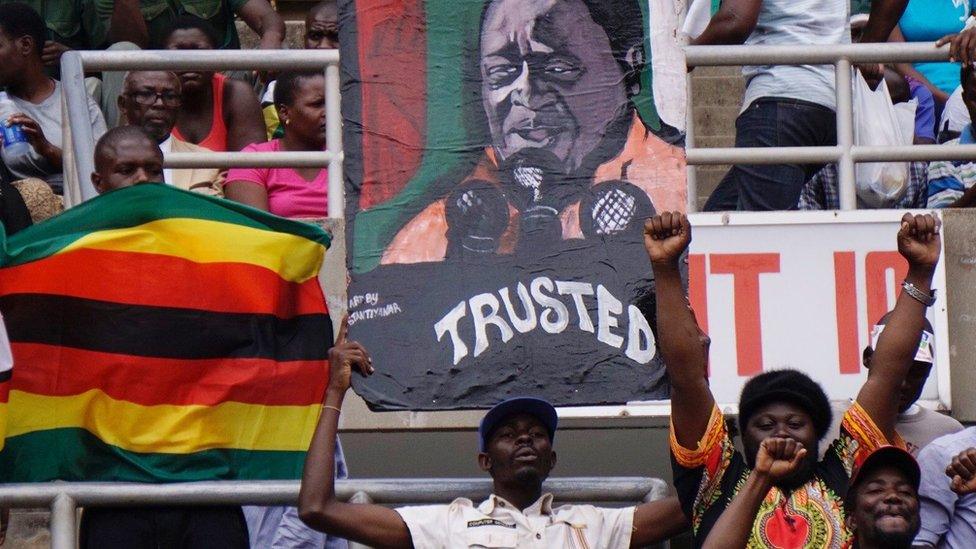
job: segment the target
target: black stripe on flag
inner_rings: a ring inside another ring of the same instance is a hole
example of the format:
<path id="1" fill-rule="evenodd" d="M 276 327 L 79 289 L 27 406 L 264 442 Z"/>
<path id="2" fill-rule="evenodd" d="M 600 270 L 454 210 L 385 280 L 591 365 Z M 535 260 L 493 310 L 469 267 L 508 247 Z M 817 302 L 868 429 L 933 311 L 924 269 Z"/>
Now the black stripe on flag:
<path id="1" fill-rule="evenodd" d="M 0 297 L 0 308 L 6 323 L 11 342 L 39 343 L 85 349 L 101 352 L 151 357 L 195 359 L 218 358 L 262 358 L 280 361 L 325 359 L 333 340 L 332 324 L 328 314 L 303 315 L 288 319 L 281 319 L 273 315 L 215 312 L 190 309 L 134 305 L 46 294 L 15 294 Z"/>

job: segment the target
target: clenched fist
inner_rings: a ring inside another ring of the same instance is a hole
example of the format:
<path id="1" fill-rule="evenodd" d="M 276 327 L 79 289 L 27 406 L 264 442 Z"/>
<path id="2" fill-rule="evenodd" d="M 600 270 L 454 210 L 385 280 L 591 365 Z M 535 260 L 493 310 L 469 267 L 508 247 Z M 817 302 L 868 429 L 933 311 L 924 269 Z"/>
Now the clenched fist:
<path id="1" fill-rule="evenodd" d="M 790 438 L 770 437 L 762 441 L 756 457 L 754 472 L 761 475 L 766 475 L 775 484 L 793 474 L 800 466 L 807 453 L 802 443 Z"/>
<path id="2" fill-rule="evenodd" d="M 934 269 L 939 259 L 941 251 L 940 221 L 931 214 L 914 215 L 906 212 L 901 221 L 901 226 L 897 238 L 898 251 L 908 262 L 910 266 L 928 269 Z"/>
<path id="3" fill-rule="evenodd" d="M 946 470 L 946 474 L 951 480 L 951 489 L 959 495 L 964 495 L 976 492 L 976 448 L 970 448 L 965 450 L 953 458 Z"/>
<path id="4" fill-rule="evenodd" d="M 644 233 L 644 244 L 651 263 L 660 265 L 677 263 L 678 259 L 687 248 L 691 240 L 691 226 L 686 215 L 676 212 L 665 212 L 649 219 L 645 222 Z"/>

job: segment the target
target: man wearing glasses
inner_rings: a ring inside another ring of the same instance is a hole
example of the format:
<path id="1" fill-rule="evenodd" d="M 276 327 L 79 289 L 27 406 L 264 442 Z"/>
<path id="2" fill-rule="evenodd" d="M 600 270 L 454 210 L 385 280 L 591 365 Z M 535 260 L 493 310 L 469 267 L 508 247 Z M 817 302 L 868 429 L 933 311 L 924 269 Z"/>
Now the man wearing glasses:
<path id="1" fill-rule="evenodd" d="M 125 124 L 139 126 L 158 143 L 164 155 L 173 152 L 208 152 L 204 148 L 178 139 L 171 132 L 182 104 L 180 81 L 176 74 L 168 71 L 132 71 L 127 74 L 124 81 L 123 92 L 118 98 L 119 108 Z M 178 169 L 164 168 L 163 175 L 166 183 L 183 189 L 215 195 L 219 193 L 219 184 L 224 177 L 218 169 L 210 168 L 196 168 Z"/>

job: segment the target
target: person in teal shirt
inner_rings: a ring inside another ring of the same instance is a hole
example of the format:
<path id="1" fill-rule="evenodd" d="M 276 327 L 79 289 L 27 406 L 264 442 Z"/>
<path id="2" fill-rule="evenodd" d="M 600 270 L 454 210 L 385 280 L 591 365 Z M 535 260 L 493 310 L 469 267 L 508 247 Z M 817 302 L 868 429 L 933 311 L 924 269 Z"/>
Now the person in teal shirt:
<path id="1" fill-rule="evenodd" d="M 947 35 L 958 33 L 963 30 L 966 21 L 972 13 L 971 0 L 910 0 L 896 28 L 892 33 L 890 41 L 919 42 L 934 42 Z M 944 62 L 921 62 L 917 63 L 902 63 L 895 65 L 896 70 L 904 76 L 909 76 L 921 82 L 931 91 L 940 111 L 952 92 L 959 86 L 960 67 L 958 63 Z"/>

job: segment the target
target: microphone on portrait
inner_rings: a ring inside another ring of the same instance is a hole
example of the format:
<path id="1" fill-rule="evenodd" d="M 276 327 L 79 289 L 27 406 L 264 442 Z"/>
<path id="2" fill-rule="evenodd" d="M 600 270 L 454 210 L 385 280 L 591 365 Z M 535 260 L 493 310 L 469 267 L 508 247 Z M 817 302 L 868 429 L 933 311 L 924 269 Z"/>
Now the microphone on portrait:
<path id="1" fill-rule="evenodd" d="M 559 215 L 579 189 L 560 169 L 561 163 L 555 155 L 543 149 L 526 148 L 508 158 L 501 167 L 501 177 L 507 195 L 519 212 L 519 228 L 516 252 L 538 252 L 544 250 L 547 246 L 562 240 L 562 226 Z"/>
<path id="2" fill-rule="evenodd" d="M 633 184 L 622 180 L 611 180 L 594 185 L 588 194 L 580 204 L 579 215 L 580 228 L 585 238 L 598 237 L 611 238 L 628 235 L 642 235 L 644 221 L 657 213 L 645 191 Z"/>
<path id="3" fill-rule="evenodd" d="M 484 180 L 469 180 L 456 187 L 446 199 L 445 217 L 448 226 L 447 233 L 447 258 L 472 257 L 483 257 L 488 254 L 494 254 L 498 249 L 500 238 L 509 225 L 509 206 L 501 190 L 495 185 Z"/>

